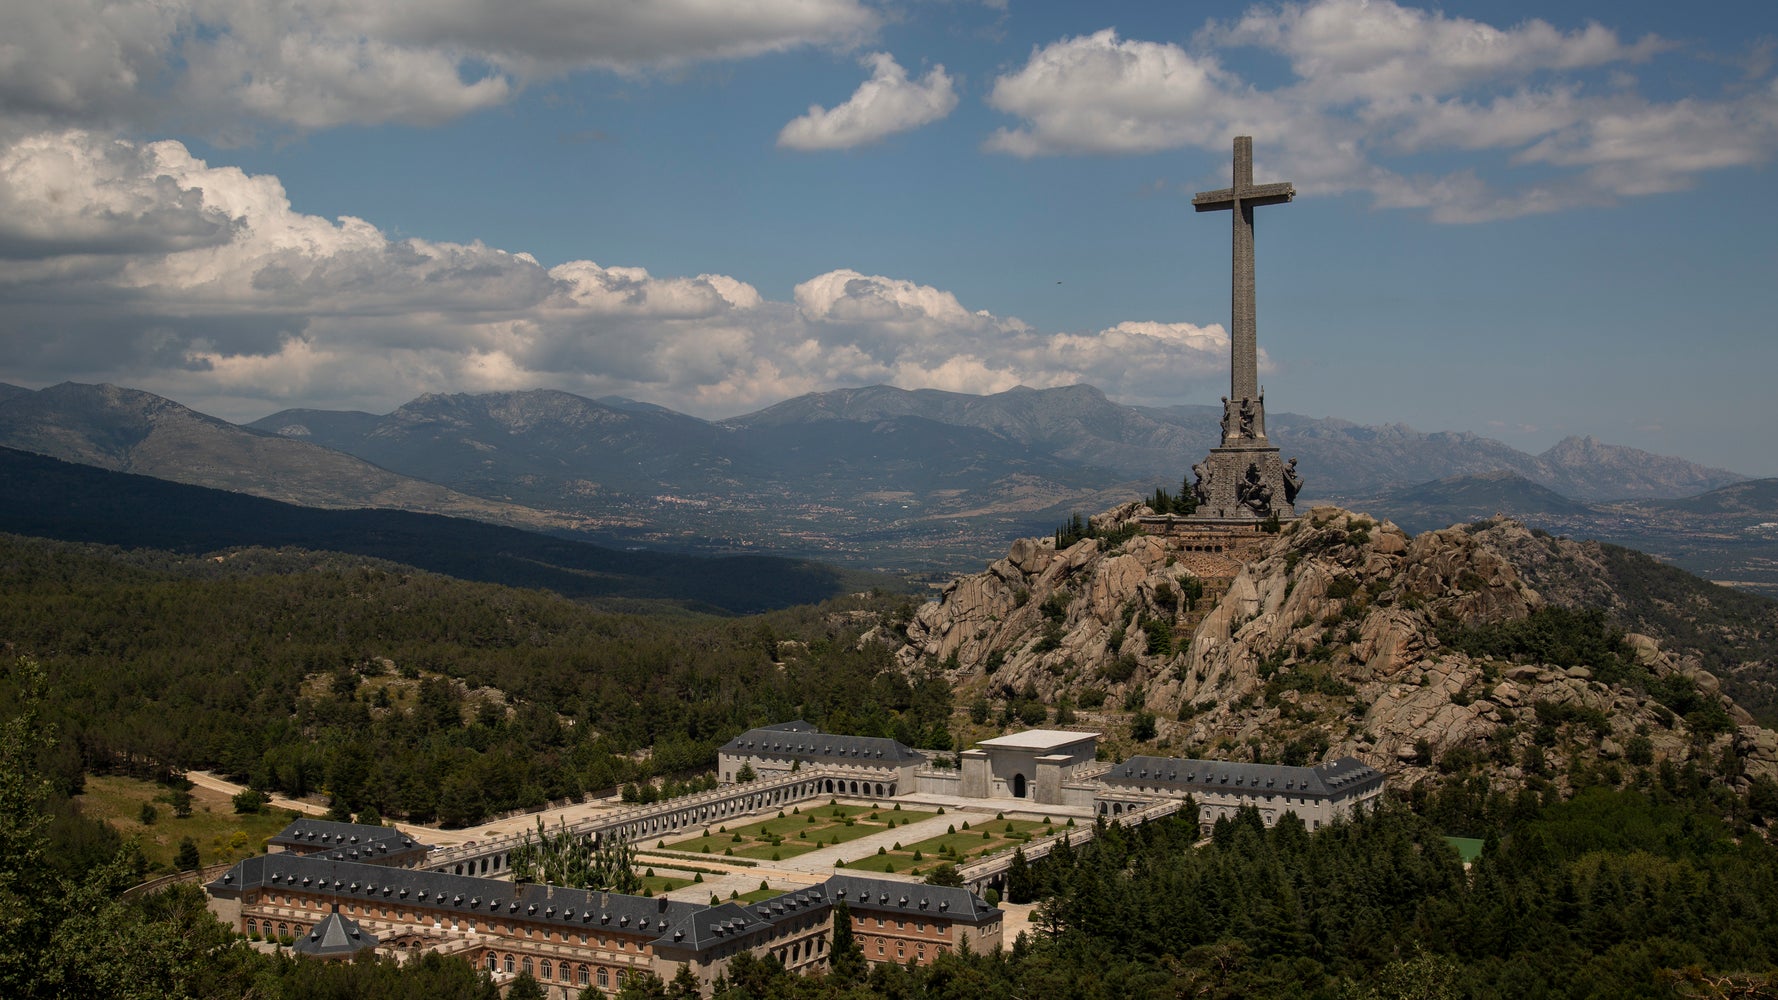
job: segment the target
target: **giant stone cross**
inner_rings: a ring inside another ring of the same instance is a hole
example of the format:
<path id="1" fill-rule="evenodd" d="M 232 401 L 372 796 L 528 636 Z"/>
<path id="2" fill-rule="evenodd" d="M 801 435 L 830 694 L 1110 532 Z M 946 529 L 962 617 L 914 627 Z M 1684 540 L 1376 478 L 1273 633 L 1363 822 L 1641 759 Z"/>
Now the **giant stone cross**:
<path id="1" fill-rule="evenodd" d="M 1255 311 L 1255 281 L 1253 211 L 1254 207 L 1289 203 L 1294 197 L 1294 188 L 1289 182 L 1255 185 L 1252 181 L 1252 138 L 1238 135 L 1234 141 L 1233 187 L 1196 194 L 1192 203 L 1198 212 L 1228 210 L 1232 214 L 1231 400 L 1258 399 Z"/>
<path id="2" fill-rule="evenodd" d="M 1234 140 L 1233 187 L 1196 194 L 1192 203 L 1198 212 L 1230 210 L 1232 217 L 1231 351 L 1231 395 L 1223 400 L 1222 441 L 1201 466 L 1194 466 L 1198 502 L 1197 519 L 1221 521 L 1294 516 L 1294 501 L 1303 481 L 1295 473 L 1294 459 L 1287 468 L 1266 438 L 1263 395 L 1258 385 L 1257 361 L 1253 211 L 1258 206 L 1285 204 L 1295 197 L 1291 183 L 1254 184 L 1252 178 L 1252 138 L 1241 135 Z"/>

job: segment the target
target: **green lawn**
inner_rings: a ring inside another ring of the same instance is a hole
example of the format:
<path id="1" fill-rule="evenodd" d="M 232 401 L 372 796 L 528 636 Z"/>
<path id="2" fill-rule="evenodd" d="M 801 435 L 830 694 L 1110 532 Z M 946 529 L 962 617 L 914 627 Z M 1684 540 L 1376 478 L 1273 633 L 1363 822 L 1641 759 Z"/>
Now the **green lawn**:
<path id="1" fill-rule="evenodd" d="M 733 856 L 765 860 L 789 858 L 828 846 L 833 846 L 933 817 L 937 813 L 867 806 L 824 805 L 789 812 L 777 817 L 734 826 L 719 826 L 710 829 L 709 835 L 692 837 L 669 843 L 670 849 L 716 856 L 731 852 Z"/>
<path id="2" fill-rule="evenodd" d="M 1063 831 L 1065 827 L 1036 821 L 1006 820 L 985 820 L 964 829 L 904 845 L 897 849 L 846 861 L 847 870 L 878 872 L 924 872 L 943 863 L 961 864 L 1021 845 L 1032 839 Z"/>
<path id="3" fill-rule="evenodd" d="M 652 893 L 657 894 L 683 888 L 693 883 L 693 876 L 658 876 L 644 876 L 643 881 L 644 887 Z"/>
<path id="4" fill-rule="evenodd" d="M 1458 852 L 1463 863 L 1468 864 L 1473 862 L 1481 855 L 1484 845 L 1484 841 L 1479 839 L 1446 836 L 1444 840 Z"/>
<path id="5" fill-rule="evenodd" d="M 87 776 L 84 793 L 77 798 L 84 815 L 110 823 L 126 838 L 138 838 L 150 868 L 163 867 L 170 870 L 181 839 L 189 836 L 196 842 L 202 864 L 238 860 L 261 852 L 266 839 L 283 829 L 297 814 L 284 810 L 270 810 L 257 814 L 236 814 L 228 794 L 194 787 L 192 816 L 177 819 L 170 803 L 157 800 L 169 790 L 153 782 L 113 775 Z M 141 823 L 141 810 L 144 803 L 152 804 L 159 815 L 153 825 Z"/>

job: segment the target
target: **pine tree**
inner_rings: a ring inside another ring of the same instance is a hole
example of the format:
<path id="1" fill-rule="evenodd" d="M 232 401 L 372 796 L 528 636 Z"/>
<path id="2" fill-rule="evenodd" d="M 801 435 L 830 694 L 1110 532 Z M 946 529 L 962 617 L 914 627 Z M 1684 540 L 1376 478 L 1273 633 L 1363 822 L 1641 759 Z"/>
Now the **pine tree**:
<path id="1" fill-rule="evenodd" d="M 1006 878 L 1007 898 L 1008 902 L 1020 904 L 1030 902 L 1036 894 L 1036 887 L 1031 868 L 1020 846 L 1015 852 L 1009 864 Z"/>
<path id="2" fill-rule="evenodd" d="M 861 982 L 866 970 L 866 962 L 862 947 L 857 944 L 852 931 L 852 921 L 848 905 L 841 900 L 835 908 L 833 915 L 833 938 L 830 962 L 830 974 L 836 981 L 847 984 Z"/>
<path id="3" fill-rule="evenodd" d="M 506 995 L 506 1000 L 545 1000 L 545 992 L 540 984 L 529 971 L 521 971 L 514 980 Z"/>

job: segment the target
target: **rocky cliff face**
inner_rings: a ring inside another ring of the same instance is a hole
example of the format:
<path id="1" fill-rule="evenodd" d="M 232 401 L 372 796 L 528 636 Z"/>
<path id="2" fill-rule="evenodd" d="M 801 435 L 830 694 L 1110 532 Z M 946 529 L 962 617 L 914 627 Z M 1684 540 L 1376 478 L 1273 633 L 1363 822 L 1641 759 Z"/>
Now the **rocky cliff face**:
<path id="1" fill-rule="evenodd" d="M 1578 765 L 1606 775 L 1660 762 L 1727 770 L 1743 786 L 1760 776 L 1778 780 L 1778 734 L 1753 725 L 1693 652 L 1630 634 L 1625 646 L 1575 650 L 1537 634 L 1566 623 L 1586 631 L 1584 617 L 1539 615 L 1539 608 L 1601 606 L 1604 572 L 1584 545 L 1534 534 L 1505 519 L 1409 537 L 1395 526 L 1332 507 L 1317 508 L 1276 536 L 1257 536 L 1245 554 L 1205 555 L 1201 539 L 1127 532 L 1146 509 L 1129 504 L 1092 520 L 1101 537 L 1081 539 L 1059 550 L 1051 539 L 1024 539 L 982 573 L 958 579 L 914 615 L 898 655 L 903 665 L 941 664 L 967 704 L 974 696 L 1084 706 L 1080 719 L 1136 749 L 1126 721 L 1146 712 L 1158 720 L 1149 752 L 1294 761 L 1348 752 L 1410 780 L 1428 772 L 1484 768 L 1510 782 L 1541 774 L 1562 785 Z M 1556 664 L 1501 644 L 1501 635 L 1531 636 Z"/>

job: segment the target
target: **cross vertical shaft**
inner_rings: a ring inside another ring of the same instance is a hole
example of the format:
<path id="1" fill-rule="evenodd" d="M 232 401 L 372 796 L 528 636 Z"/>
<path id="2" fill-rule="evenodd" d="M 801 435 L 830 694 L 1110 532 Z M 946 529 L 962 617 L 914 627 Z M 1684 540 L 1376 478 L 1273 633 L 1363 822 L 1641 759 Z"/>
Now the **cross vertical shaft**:
<path id="1" fill-rule="evenodd" d="M 1234 141 L 1232 188 L 1196 194 L 1192 201 L 1198 212 L 1228 210 L 1232 218 L 1231 342 L 1231 400 L 1237 405 L 1241 400 L 1258 400 L 1253 211 L 1256 206 L 1288 203 L 1294 198 L 1294 188 L 1288 183 L 1254 185 L 1252 181 L 1252 138 L 1238 135 Z"/>
<path id="2" fill-rule="evenodd" d="M 1235 204 L 1231 206 L 1232 235 L 1231 306 L 1231 400 L 1252 399 L 1258 397 L 1253 207 L 1241 199 L 1241 192 L 1252 187 L 1252 138 L 1243 136 L 1235 138 L 1233 180 Z"/>

